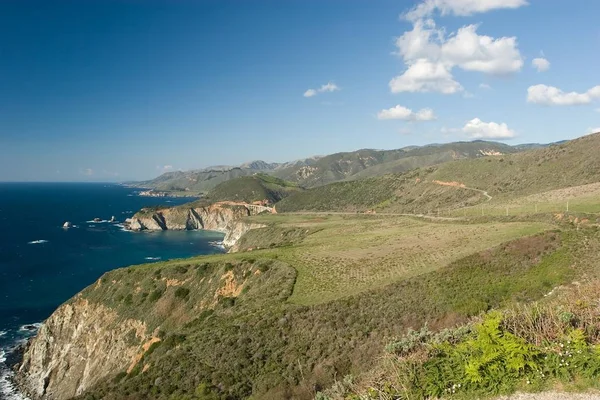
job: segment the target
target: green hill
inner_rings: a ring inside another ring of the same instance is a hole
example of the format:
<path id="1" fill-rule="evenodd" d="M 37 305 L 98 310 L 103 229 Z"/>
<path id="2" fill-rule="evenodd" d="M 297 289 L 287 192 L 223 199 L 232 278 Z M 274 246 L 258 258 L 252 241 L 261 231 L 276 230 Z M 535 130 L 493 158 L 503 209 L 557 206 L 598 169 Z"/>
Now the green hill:
<path id="1" fill-rule="evenodd" d="M 218 185 L 207 194 L 207 199 L 214 202 L 227 200 L 232 201 L 242 201 L 250 203 L 256 201 L 266 200 L 271 204 L 277 202 L 290 195 L 303 190 L 297 185 L 275 177 L 264 174 L 257 174 L 250 176 L 241 177 L 226 181 Z"/>
<path id="2" fill-rule="evenodd" d="M 314 399 L 317 392 L 333 392 L 329 399 L 346 398 L 334 394 L 342 381 L 357 391 L 366 390 L 371 370 L 380 371 L 386 345 L 391 342 L 400 352 L 404 343 L 392 340 L 410 328 L 428 327 L 434 331 L 457 326 L 483 311 L 513 303 L 541 299 L 553 288 L 581 278 L 598 267 L 597 253 L 600 243 L 597 233 L 544 222 L 516 221 L 470 223 L 426 221 L 400 217 L 336 216 L 327 217 L 271 215 L 255 218 L 268 228 L 253 230 L 244 245 L 256 249 L 260 243 L 271 243 L 268 249 L 166 262 L 111 271 L 71 301 L 102 305 L 113 313 L 114 330 L 124 321 L 137 320 L 158 338 L 137 357 L 128 370 L 115 370 L 79 398 L 84 399 L 120 398 L 139 399 Z M 395 390 L 402 382 L 392 373 L 383 376 Z M 134 333 L 125 339 L 137 346 Z"/>
<path id="3" fill-rule="evenodd" d="M 181 171 L 167 172 L 152 180 L 127 184 L 136 187 L 153 189 L 159 191 L 168 191 L 198 193 L 206 193 L 221 183 L 244 176 L 249 176 L 261 171 L 250 168 L 228 167 L 216 168 L 194 171 Z"/>
<path id="4" fill-rule="evenodd" d="M 403 172 L 411 169 L 433 165 L 452 160 L 482 157 L 486 154 L 493 153 L 510 154 L 518 151 L 511 146 L 499 143 L 482 141 L 474 141 L 472 142 L 461 142 L 438 145 L 432 145 L 394 150 L 375 150 L 367 149 L 344 153 L 338 153 L 319 158 L 307 165 L 282 168 L 277 168 L 269 173 L 290 181 L 297 182 L 304 187 L 311 188 L 345 180 L 376 176 L 393 172 Z"/>
<path id="5" fill-rule="evenodd" d="M 131 186 L 154 189 L 160 191 L 170 191 L 198 193 L 207 193 L 218 185 L 229 180 L 258 173 L 266 173 L 304 187 L 316 187 L 339 181 L 376 176 L 388 173 L 402 172 L 416 168 L 439 164 L 451 160 L 482 157 L 486 154 L 495 153 L 508 154 L 518 152 L 519 148 L 499 143 L 482 141 L 430 145 L 421 147 L 415 146 L 394 150 L 376 150 L 366 149 L 353 152 L 338 153 L 322 157 L 314 157 L 286 163 L 267 163 L 263 161 L 255 161 L 236 167 L 213 167 L 200 170 L 167 172 L 156 178 L 148 181 L 130 183 Z"/>
<path id="6" fill-rule="evenodd" d="M 600 182 L 600 158 L 596 157 L 600 149 L 600 134 L 594 134 L 571 141 L 542 148 L 514 154 L 453 161 L 431 167 L 418 169 L 402 174 L 392 174 L 374 178 L 338 183 L 311 189 L 283 200 L 276 206 L 279 212 L 310 210 L 364 211 L 371 208 L 393 212 L 426 212 L 437 209 L 448 210 L 489 201 L 484 191 L 497 202 L 542 192 Z"/>

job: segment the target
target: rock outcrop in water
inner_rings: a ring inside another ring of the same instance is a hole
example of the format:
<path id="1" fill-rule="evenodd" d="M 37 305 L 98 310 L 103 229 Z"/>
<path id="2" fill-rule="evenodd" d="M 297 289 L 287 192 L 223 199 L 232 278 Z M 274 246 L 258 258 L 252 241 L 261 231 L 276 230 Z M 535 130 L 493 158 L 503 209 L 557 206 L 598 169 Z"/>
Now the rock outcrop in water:
<path id="1" fill-rule="evenodd" d="M 143 209 L 127 221 L 127 228 L 134 231 L 155 230 L 191 230 L 202 229 L 222 232 L 226 234 L 223 244 L 228 248 L 232 248 L 240 237 L 250 229 L 261 227 L 262 225 L 242 221 L 243 218 L 263 212 L 272 212 L 270 208 L 243 203 L 227 202 L 221 202 L 203 206 L 195 206 L 185 205 L 171 208 L 157 209 Z"/>

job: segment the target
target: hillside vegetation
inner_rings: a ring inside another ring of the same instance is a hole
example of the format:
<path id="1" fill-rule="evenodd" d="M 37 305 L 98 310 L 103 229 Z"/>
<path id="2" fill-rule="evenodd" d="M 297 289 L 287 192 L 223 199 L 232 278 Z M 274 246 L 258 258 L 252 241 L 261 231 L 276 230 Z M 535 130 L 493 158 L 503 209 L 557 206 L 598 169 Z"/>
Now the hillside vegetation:
<path id="1" fill-rule="evenodd" d="M 202 193 L 206 193 L 221 183 L 244 176 L 249 176 L 261 171 L 250 168 L 230 167 L 213 168 L 195 171 L 179 171 L 167 172 L 152 180 L 132 183 L 130 185 L 136 187 L 153 189 L 158 191 L 187 192 L 197 194 Z"/>
<path id="2" fill-rule="evenodd" d="M 150 181 L 136 182 L 131 185 L 163 191 L 189 192 L 205 194 L 218 185 L 229 180 L 258 173 L 266 173 L 297 184 L 302 187 L 315 187 L 338 181 L 368 177 L 394 172 L 403 172 L 411 169 L 433 165 L 452 160 L 481 157 L 487 154 L 495 153 L 508 154 L 518 152 L 519 148 L 499 143 L 482 141 L 474 141 L 416 147 L 410 147 L 394 150 L 376 150 L 366 149 L 353 152 L 338 153 L 322 157 L 315 157 L 284 163 L 267 163 L 263 161 L 255 161 L 236 167 L 213 167 L 201 170 L 168 172 Z"/>
<path id="3" fill-rule="evenodd" d="M 510 200 L 548 191 L 595 183 L 600 180 L 600 159 L 596 155 L 600 148 L 600 134 L 594 134 L 557 145 L 514 154 L 453 161 L 436 166 L 415 170 L 402 174 L 392 174 L 380 177 L 328 185 L 297 194 L 279 203 L 277 207 L 279 212 L 308 210 L 315 211 L 335 210 L 340 211 L 364 211 L 371 209 L 387 212 L 426 213 L 451 210 L 488 202 L 491 196 L 494 202 L 503 204 Z"/>
<path id="4" fill-rule="evenodd" d="M 234 179 L 221 183 L 209 192 L 206 197 L 211 201 L 241 201 L 249 203 L 256 201 L 260 201 L 267 200 L 269 204 L 275 203 L 292 194 L 302 191 L 302 188 L 295 184 L 266 174 L 261 173 Z"/>
<path id="5" fill-rule="evenodd" d="M 117 313 L 119 318 L 140 320 L 154 334 L 154 341 L 127 370 L 113 371 L 80 399 L 307 399 L 424 399 L 436 397 L 475 398 L 523 390 L 593 387 L 600 376 L 600 337 L 597 322 L 597 300 L 593 293 L 600 283 L 600 215 L 592 211 L 600 208 L 600 161 L 595 155 L 600 147 L 600 135 L 593 135 L 570 142 L 520 153 L 459 160 L 401 173 L 333 183 L 307 190 L 268 175 L 252 175 L 221 184 L 210 193 L 211 199 L 254 201 L 269 195 L 276 203 L 278 214 L 258 215 L 240 221 L 261 227 L 248 231 L 235 245 L 241 252 L 136 266 L 109 272 L 76 299 L 102 304 Z M 573 192 L 586 207 L 586 213 L 544 211 L 497 216 L 466 212 L 544 199 L 561 202 Z M 438 218 L 437 213 L 453 216 Z"/>
<path id="6" fill-rule="evenodd" d="M 551 218 L 538 221 L 431 221 L 403 217 L 271 215 L 251 218 L 267 227 L 250 231 L 240 245 L 245 252 L 152 264 L 112 271 L 82 293 L 83 298 L 116 309 L 122 318 L 139 318 L 158 333 L 160 341 L 151 346 L 131 371 L 116 372 L 81 398 L 176 399 L 309 399 L 334 386 L 343 376 L 353 376 L 353 390 L 361 391 L 371 370 L 378 369 L 387 344 L 410 328 L 418 329 L 427 323 L 431 330 L 451 328 L 484 311 L 516 302 L 538 300 L 555 287 L 591 274 L 598 267 L 597 252 L 600 248 L 600 238 L 594 229 L 575 230 L 569 223 Z"/>

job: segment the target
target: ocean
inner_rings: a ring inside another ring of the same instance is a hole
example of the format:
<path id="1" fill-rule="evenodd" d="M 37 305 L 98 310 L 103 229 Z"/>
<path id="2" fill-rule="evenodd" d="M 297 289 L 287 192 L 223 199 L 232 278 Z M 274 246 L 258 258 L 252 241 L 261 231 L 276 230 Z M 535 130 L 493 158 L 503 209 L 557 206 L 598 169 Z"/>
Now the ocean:
<path id="1" fill-rule="evenodd" d="M 17 345 L 34 335 L 39 326 L 59 305 L 96 280 L 106 271 L 125 266 L 220 252 L 224 251 L 220 244 L 224 235 L 218 232 L 202 231 L 129 232 L 124 230 L 122 222 L 141 208 L 147 206 L 182 204 L 194 200 L 189 198 L 158 198 L 137 196 L 138 190 L 114 184 L 86 183 L 0 183 L 0 399 L 24 399 L 10 384 L 7 358 Z M 62 227 L 65 221 L 71 221 L 74 227 L 67 229 Z M 113 215 L 116 221 L 109 222 Z M 101 222 L 93 222 L 98 217 Z"/>

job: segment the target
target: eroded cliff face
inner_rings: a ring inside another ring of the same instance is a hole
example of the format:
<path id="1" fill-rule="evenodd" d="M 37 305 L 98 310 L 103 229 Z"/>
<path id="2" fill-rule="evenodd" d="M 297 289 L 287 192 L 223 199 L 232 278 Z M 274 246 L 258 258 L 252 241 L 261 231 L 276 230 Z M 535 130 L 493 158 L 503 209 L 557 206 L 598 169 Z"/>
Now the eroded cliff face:
<path id="1" fill-rule="evenodd" d="M 266 207 L 259 207 L 243 203 L 227 202 L 219 202 L 207 206 L 197 207 L 188 207 L 182 206 L 151 211 L 142 211 L 135 214 L 128 222 L 128 228 L 135 231 L 152 230 L 187 230 L 202 229 L 218 231 L 227 234 L 223 242 L 225 246 L 235 251 L 235 242 L 248 230 L 264 226 L 262 225 L 240 221 L 245 217 L 258 214 L 266 210 Z"/>
<path id="2" fill-rule="evenodd" d="M 225 314 L 230 317 L 237 310 L 233 305 L 238 298 L 245 308 L 260 309 L 274 301 L 284 301 L 291 293 L 296 271 L 286 266 L 274 266 L 272 261 L 249 261 L 242 258 L 207 262 L 202 260 L 162 263 L 151 269 L 146 266 L 132 267 L 111 271 L 60 307 L 46 320 L 36 336 L 28 343 L 16 377 L 21 388 L 36 400 L 64 400 L 88 393 L 103 385 L 110 385 L 118 375 L 126 374 L 130 378 L 137 376 L 152 376 L 167 380 L 169 375 L 162 372 L 161 366 L 157 364 L 181 343 L 174 340 L 180 333 L 189 334 L 200 328 L 192 326 L 186 328 L 186 324 L 196 319 L 205 311 L 215 316 Z M 123 398 L 122 394 L 98 398 Z M 196 366 L 201 369 L 203 362 Z M 277 282 L 284 286 L 271 284 Z"/>
<path id="3" fill-rule="evenodd" d="M 68 399 L 80 394 L 94 385 L 108 374 L 133 364 L 140 353 L 144 353 L 145 344 L 159 340 L 147 331 L 146 324 L 139 320 L 122 318 L 115 311 L 100 304 L 90 302 L 79 296 L 58 308 L 42 326 L 37 335 L 28 344 L 19 370 L 20 384 L 33 398 L 59 400 Z"/>

